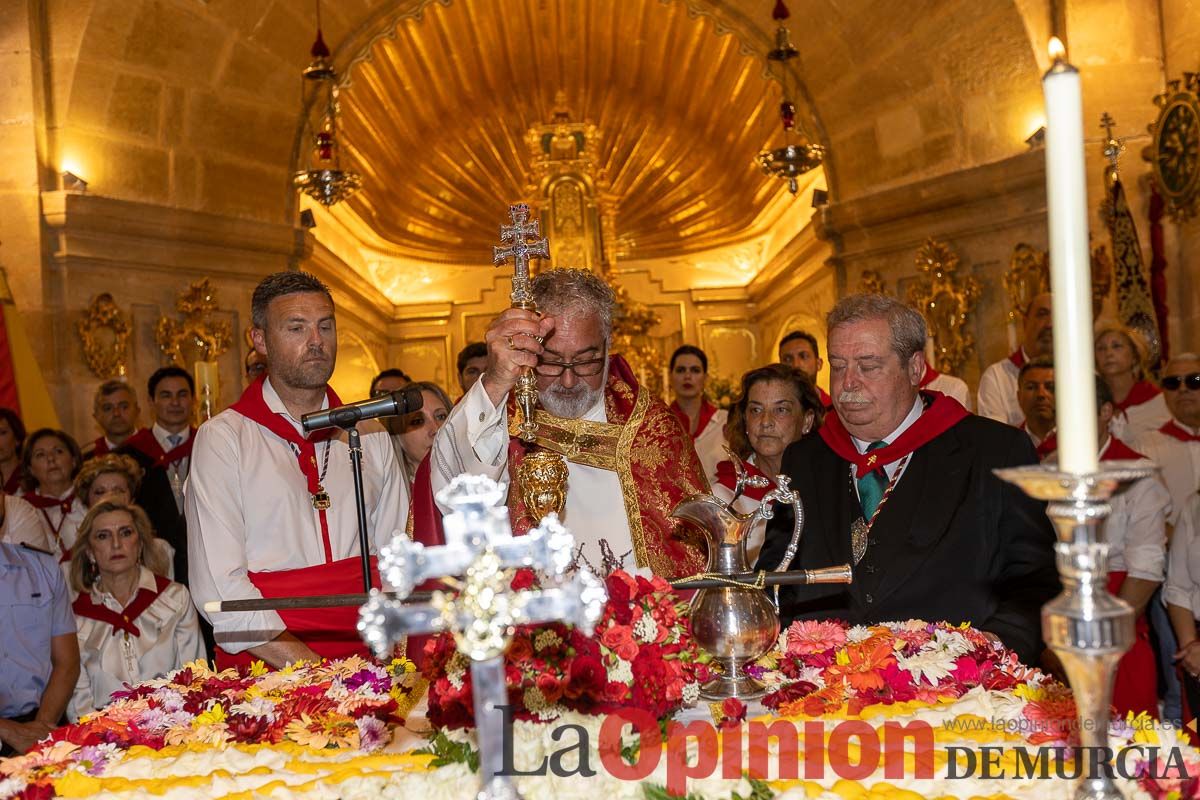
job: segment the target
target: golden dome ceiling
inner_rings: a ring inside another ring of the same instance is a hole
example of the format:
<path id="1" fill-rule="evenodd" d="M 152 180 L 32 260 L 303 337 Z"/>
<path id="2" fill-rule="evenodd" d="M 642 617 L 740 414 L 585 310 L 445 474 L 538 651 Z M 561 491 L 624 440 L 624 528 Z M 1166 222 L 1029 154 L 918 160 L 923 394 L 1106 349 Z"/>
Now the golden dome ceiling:
<path id="1" fill-rule="evenodd" d="M 343 141 L 351 166 L 363 174 L 363 189 L 337 210 L 344 222 L 347 212 L 362 224 L 352 226 L 365 246 L 379 252 L 431 262 L 485 265 L 508 202 L 526 198 L 531 158 L 524 138 L 528 129 L 551 120 L 557 93 L 562 92 L 574 120 L 595 123 L 600 137 L 598 160 L 614 197 L 621 258 L 640 259 L 679 255 L 738 243 L 764 234 L 778 218 L 784 183 L 763 175 L 752 162 L 757 151 L 780 140 L 778 120 L 779 87 L 765 77 L 763 60 L 742 53 L 736 36 L 715 34 L 709 21 L 689 15 L 683 3 L 660 0 L 456 0 L 428 8 L 420 20 L 406 20 L 372 47 L 368 58 L 353 67 L 341 96 Z"/>

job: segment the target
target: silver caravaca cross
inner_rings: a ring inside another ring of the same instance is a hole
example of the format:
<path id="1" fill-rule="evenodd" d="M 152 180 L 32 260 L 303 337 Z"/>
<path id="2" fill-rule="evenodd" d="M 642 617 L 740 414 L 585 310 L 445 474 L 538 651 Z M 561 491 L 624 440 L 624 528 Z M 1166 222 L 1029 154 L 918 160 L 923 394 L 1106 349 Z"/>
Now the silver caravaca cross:
<path id="1" fill-rule="evenodd" d="M 484 476 L 460 475 L 436 496 L 440 504 L 453 510 L 443 518 L 446 545 L 428 548 L 399 535 L 380 551 L 380 572 L 399 599 L 390 599 L 375 589 L 360 611 L 358 631 L 379 658 L 387 657 L 395 643 L 408 634 L 450 632 L 460 652 L 470 657 L 481 783 L 478 800 L 514 800 L 521 797 L 508 776 L 503 775 L 504 714 L 496 708 L 508 703 L 503 659 L 516 625 L 549 621 L 573 624 L 590 636 L 607 600 L 606 588 L 587 570 L 577 570 L 569 580 L 564 576 L 571 562 L 574 539 L 552 513 L 525 536 L 512 537 L 505 500 L 506 486 Z M 398 600 L 407 596 L 424 580 L 463 575 L 460 593 L 435 592 L 430 603 L 402 605 Z M 515 592 L 510 587 L 513 567 L 532 567 L 541 573 L 543 590 Z"/>

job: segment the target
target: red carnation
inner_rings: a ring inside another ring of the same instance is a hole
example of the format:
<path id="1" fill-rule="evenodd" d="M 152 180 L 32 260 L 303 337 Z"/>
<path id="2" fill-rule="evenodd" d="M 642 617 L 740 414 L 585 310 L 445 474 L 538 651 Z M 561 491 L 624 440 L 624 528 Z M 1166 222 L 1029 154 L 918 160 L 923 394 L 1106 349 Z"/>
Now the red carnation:
<path id="1" fill-rule="evenodd" d="M 528 568 L 521 568 L 516 571 L 513 577 L 510 584 L 512 590 L 517 591 L 527 590 L 536 584 L 536 577 L 532 569 Z"/>
<path id="2" fill-rule="evenodd" d="M 607 679 L 606 672 L 599 658 L 591 655 L 579 655 L 571 662 L 569 674 L 569 682 L 565 689 L 565 693 L 568 698 L 575 699 L 580 697 L 603 696 Z"/>
<path id="3" fill-rule="evenodd" d="M 553 703 L 557 702 L 563 695 L 564 688 L 562 683 L 557 676 L 550 673 L 543 673 L 537 676 L 535 683 L 537 687 L 548 702 Z"/>
<path id="4" fill-rule="evenodd" d="M 606 579 L 606 587 L 608 591 L 608 600 L 609 604 L 616 607 L 627 606 L 630 601 L 632 587 L 624 580 L 622 580 L 619 573 L 613 573 Z"/>
<path id="5" fill-rule="evenodd" d="M 267 732 L 271 727 L 270 723 L 266 718 L 250 716 L 243 714 L 232 714 L 225 720 L 230 732 L 236 742 L 249 744 L 262 743 Z"/>
<path id="6" fill-rule="evenodd" d="M 728 698 L 722 702 L 722 712 L 723 716 L 719 727 L 723 729 L 734 728 L 746 719 L 747 711 L 747 706 L 740 700 L 736 698 Z"/>

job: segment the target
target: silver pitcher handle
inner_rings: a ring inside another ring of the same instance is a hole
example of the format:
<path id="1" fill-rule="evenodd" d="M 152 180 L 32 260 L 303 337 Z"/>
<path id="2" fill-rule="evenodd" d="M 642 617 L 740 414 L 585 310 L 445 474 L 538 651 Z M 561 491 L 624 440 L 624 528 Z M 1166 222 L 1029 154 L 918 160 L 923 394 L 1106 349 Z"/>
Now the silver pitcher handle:
<path id="1" fill-rule="evenodd" d="M 732 499 L 727 502 L 726 506 L 731 513 L 735 513 L 734 506 L 744 493 L 747 488 L 764 488 L 770 483 L 764 476 L 752 476 L 745 470 L 743 462 L 729 447 L 725 445 L 724 450 L 733 466 L 736 480 Z"/>
<path id="2" fill-rule="evenodd" d="M 794 511 L 794 524 L 792 536 L 784 555 L 779 564 L 771 572 L 783 572 L 789 569 L 797 551 L 804 523 L 804 511 L 802 502 L 798 492 L 790 488 L 790 479 L 787 475 L 781 474 L 776 476 L 776 488 L 765 495 L 756 514 L 765 521 L 774 518 L 773 504 L 777 502 L 791 504 Z M 779 586 L 775 585 L 773 595 L 773 602 L 778 612 L 779 606 Z"/>

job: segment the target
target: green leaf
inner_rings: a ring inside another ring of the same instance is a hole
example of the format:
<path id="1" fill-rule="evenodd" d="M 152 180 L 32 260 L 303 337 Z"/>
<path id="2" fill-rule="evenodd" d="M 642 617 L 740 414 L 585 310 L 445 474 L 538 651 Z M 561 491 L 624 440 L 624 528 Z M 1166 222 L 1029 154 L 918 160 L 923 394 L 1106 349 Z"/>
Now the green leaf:
<path id="1" fill-rule="evenodd" d="M 465 763 L 471 772 L 477 772 L 479 764 L 479 754 L 468 742 L 453 742 L 441 731 L 437 731 L 429 739 L 429 745 L 415 752 L 419 754 L 427 754 L 435 757 L 431 764 L 436 767 L 441 767 L 459 763 Z"/>

